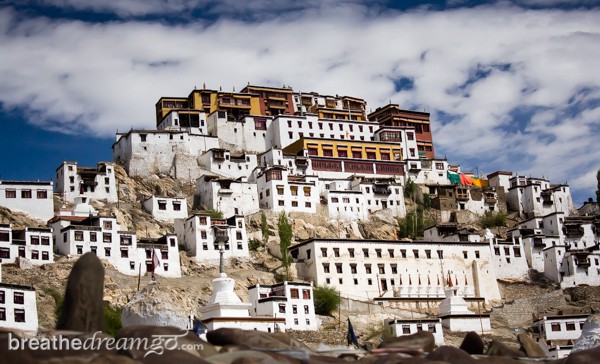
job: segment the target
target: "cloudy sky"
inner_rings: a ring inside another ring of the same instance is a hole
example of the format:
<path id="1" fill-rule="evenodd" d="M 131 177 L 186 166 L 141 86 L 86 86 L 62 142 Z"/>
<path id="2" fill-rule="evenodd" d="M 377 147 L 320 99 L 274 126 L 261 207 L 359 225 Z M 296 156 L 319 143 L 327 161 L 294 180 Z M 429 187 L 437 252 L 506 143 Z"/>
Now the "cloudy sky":
<path id="1" fill-rule="evenodd" d="M 373 110 L 392 101 L 405 108 L 430 112 L 437 155 L 470 170 L 488 173 L 501 169 L 546 178 L 556 183 L 569 182 L 577 204 L 594 195 L 596 185 L 595 172 L 600 166 L 600 0 L 412 1 L 310 0 L 306 1 L 170 0 L 22 0 L 14 3 L 0 0 L 0 138 L 0 179 L 50 179 L 62 160 L 73 160 L 88 166 L 111 158 L 111 146 L 116 131 L 154 127 L 154 105 L 160 96 L 187 96 L 194 87 L 240 89 L 249 82 L 257 85 L 292 86 L 294 90 L 356 96 L 366 99 Z"/>

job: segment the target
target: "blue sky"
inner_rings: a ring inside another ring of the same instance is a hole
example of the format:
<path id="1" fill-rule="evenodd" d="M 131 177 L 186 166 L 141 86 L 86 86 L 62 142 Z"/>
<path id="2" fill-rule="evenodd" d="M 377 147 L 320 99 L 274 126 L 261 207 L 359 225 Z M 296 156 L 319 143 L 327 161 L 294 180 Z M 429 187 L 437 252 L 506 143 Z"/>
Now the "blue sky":
<path id="1" fill-rule="evenodd" d="M 0 124 L 2 122 L 0 172 L 1 179 L 51 179 L 55 168 L 65 159 L 88 165 L 111 158 L 111 146 L 116 130 L 154 127 L 154 104 L 160 96 L 185 96 L 195 87 L 241 89 L 245 84 L 290 85 L 296 90 L 364 97 L 372 110 L 391 101 L 406 108 L 430 111 L 437 154 L 463 166 L 464 170 L 494 171 L 509 170 L 527 175 L 544 176 L 557 183 L 569 182 L 577 204 L 595 194 L 595 172 L 600 165 L 600 65 L 600 0 L 410 1 L 311 0 L 302 2 L 275 1 L 147 0 L 25 0 L 14 3 L 0 0 Z"/>

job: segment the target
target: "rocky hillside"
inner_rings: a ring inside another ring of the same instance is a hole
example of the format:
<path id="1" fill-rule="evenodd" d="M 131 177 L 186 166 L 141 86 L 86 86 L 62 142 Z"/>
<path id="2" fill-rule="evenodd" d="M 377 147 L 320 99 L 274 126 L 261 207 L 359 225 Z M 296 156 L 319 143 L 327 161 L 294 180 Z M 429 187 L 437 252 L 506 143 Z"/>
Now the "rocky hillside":
<path id="1" fill-rule="evenodd" d="M 571 289 L 564 294 L 551 285 L 534 277 L 528 282 L 501 281 L 504 304 L 496 308 L 492 314 L 495 337 L 511 343 L 516 336 L 514 329 L 525 329 L 532 319 L 531 314 L 555 310 L 583 309 L 590 311 L 600 309 L 600 290 L 597 286 Z M 94 207 L 101 213 L 114 214 L 124 229 L 133 230 L 140 236 L 157 237 L 172 230 L 171 224 L 156 221 L 141 208 L 143 200 L 153 195 L 168 196 L 188 196 L 188 209 L 193 205 L 194 186 L 163 176 L 154 176 L 145 179 L 129 177 L 121 166 L 116 166 L 120 203 L 93 202 Z M 396 218 L 387 212 L 376 212 L 369 221 L 352 222 L 330 221 L 322 210 L 315 214 L 291 213 L 290 218 L 293 228 L 294 243 L 311 238 L 393 239 L 397 225 Z M 27 269 L 3 265 L 3 281 L 34 286 L 38 293 L 39 322 L 41 329 L 52 330 L 56 325 L 56 302 L 61 300 L 69 272 L 75 260 L 57 256 L 56 263 Z M 377 342 L 383 332 L 382 321 L 388 317 L 410 317 L 416 313 L 384 310 L 376 305 L 352 305 L 343 303 L 340 318 L 321 317 L 322 329 L 318 334 L 291 333 L 295 337 L 315 347 L 322 342 L 333 346 L 345 342 L 346 318 L 350 316 L 360 340 Z M 180 254 L 183 277 L 175 279 L 157 278 L 157 286 L 152 289 L 160 291 L 160 296 L 170 300 L 170 306 L 183 312 L 199 316 L 198 308 L 206 302 L 212 292 L 211 281 L 217 274 L 217 267 L 200 264 L 190 259 L 183 250 Z M 252 251 L 250 261 L 232 260 L 226 270 L 229 276 L 236 280 L 236 291 L 243 300 L 247 300 L 246 287 L 256 283 L 270 284 L 275 283 L 277 275 L 282 273 L 280 259 L 279 239 L 277 232 L 277 214 L 267 212 L 269 231 L 268 245 Z M 118 272 L 109 264 L 105 264 L 106 271 L 104 297 L 106 305 L 122 307 L 133 298 L 134 294 L 148 285 L 149 277 L 126 276 Z M 28 226 L 44 226 L 45 222 L 32 219 L 27 216 L 0 207 L 0 223 L 11 223 L 16 229 Z M 260 213 L 247 217 L 248 237 L 262 241 Z M 468 227 L 480 229 L 469 217 Z M 453 335 L 447 338 L 452 343 Z M 57 201 L 57 208 L 63 204 Z"/>

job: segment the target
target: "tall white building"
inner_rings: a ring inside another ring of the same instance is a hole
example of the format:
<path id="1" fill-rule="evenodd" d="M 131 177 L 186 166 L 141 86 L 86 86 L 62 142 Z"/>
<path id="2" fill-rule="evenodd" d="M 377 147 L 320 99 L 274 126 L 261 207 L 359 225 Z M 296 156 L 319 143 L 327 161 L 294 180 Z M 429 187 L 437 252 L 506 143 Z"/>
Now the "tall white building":
<path id="1" fill-rule="evenodd" d="M 152 215 L 155 220 L 168 221 L 172 222 L 176 219 L 185 218 L 188 216 L 187 201 L 186 197 L 170 197 L 152 196 L 143 202 L 144 209 Z"/>
<path id="2" fill-rule="evenodd" d="M 53 187 L 53 182 L 17 181 L 0 181 L 0 205 L 14 211 L 22 212 L 26 213 L 32 217 L 46 221 L 54 216 Z"/>
<path id="3" fill-rule="evenodd" d="M 256 183 L 249 182 L 244 177 L 236 180 L 219 178 L 212 176 L 206 175 L 196 180 L 196 204 L 203 208 L 221 212 L 224 216 L 239 215 L 249 215 L 259 211 L 259 201 Z"/>
<path id="4" fill-rule="evenodd" d="M 165 277 L 181 277 L 181 272 L 177 237 L 173 235 L 166 235 L 158 239 L 145 238 L 138 241 L 135 232 L 122 230 L 115 217 L 99 216 L 80 217 L 76 216 L 57 216 L 50 221 L 54 232 L 55 249 L 58 254 L 69 256 L 77 256 L 90 252 L 107 261 L 123 274 L 130 275 L 144 274 L 152 272 Z"/>
<path id="5" fill-rule="evenodd" d="M 33 265 L 40 265 L 54 262 L 52 229 L 46 228 L 34 228 L 28 227 L 21 230 L 13 230 L 10 224 L 0 224 L 0 261 L 3 263 L 14 263 L 18 257 L 28 259 Z"/>
<path id="6" fill-rule="evenodd" d="M 179 240 L 193 255 L 197 261 L 212 264 L 216 264 L 219 262 L 221 245 L 224 248 L 224 259 L 235 258 L 249 258 L 248 242 L 245 225 L 244 217 L 239 215 L 235 215 L 227 219 L 215 219 L 206 214 L 195 214 L 185 219 L 176 219 L 174 225 L 175 232 Z"/>
<path id="7" fill-rule="evenodd" d="M 38 329 L 38 318 L 35 287 L 4 283 L 0 283 L 0 328 L 4 329 L 36 333 Z"/>
<path id="8" fill-rule="evenodd" d="M 303 331 L 310 330 L 317 330 L 318 327 L 315 314 L 313 292 L 313 288 L 310 283 L 294 282 L 286 282 L 273 285 L 264 285 L 258 284 L 248 287 L 249 300 L 252 305 L 250 312 L 251 316 L 285 317 L 285 322 L 286 328 L 290 329 Z"/>
<path id="9" fill-rule="evenodd" d="M 514 176 L 509 179 L 510 186 L 506 197 L 508 210 L 518 212 L 523 216 L 529 217 L 536 216 L 543 216 L 555 212 L 564 212 L 567 217 L 574 209 L 569 187 L 567 184 L 551 185 L 548 180 L 541 178 L 534 178 L 522 176 Z"/>
<path id="10" fill-rule="evenodd" d="M 108 202 L 116 202 L 118 199 L 114 166 L 112 163 L 101 162 L 95 167 L 79 167 L 76 162 L 63 162 L 56 170 L 56 192 L 62 195 L 68 202 L 73 202 L 76 197 L 85 197 L 96 200 L 105 200 Z"/>
<path id="11" fill-rule="evenodd" d="M 260 207 L 277 211 L 315 213 L 317 205 L 319 202 L 319 193 L 317 184 L 318 178 L 314 176 L 302 175 L 290 175 L 287 169 L 282 167 L 271 167 L 266 169 L 257 176 L 256 180 L 259 197 L 259 203 Z"/>

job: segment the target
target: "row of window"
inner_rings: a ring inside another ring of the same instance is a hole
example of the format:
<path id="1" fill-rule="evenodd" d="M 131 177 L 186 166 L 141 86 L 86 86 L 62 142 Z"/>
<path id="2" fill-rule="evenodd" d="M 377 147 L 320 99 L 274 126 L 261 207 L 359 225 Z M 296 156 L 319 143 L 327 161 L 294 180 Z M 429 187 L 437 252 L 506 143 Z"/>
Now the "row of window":
<path id="1" fill-rule="evenodd" d="M 207 239 L 208 234 L 206 230 L 201 230 L 200 232 L 200 236 L 203 240 Z M 243 233 L 240 231 L 236 231 L 236 240 L 240 241 L 243 240 Z M 215 233 L 216 236 L 221 236 L 221 235 L 225 236 L 229 235 L 226 232 L 220 231 Z"/>
<path id="2" fill-rule="evenodd" d="M 428 331 L 434 333 L 436 333 L 436 328 L 435 324 L 417 324 L 417 331 Z M 412 333 L 409 325 L 404 324 L 403 326 L 402 324 L 402 334 L 404 335 L 408 335 Z"/>
<path id="3" fill-rule="evenodd" d="M 8 248 L 0 248 L 0 259 L 9 259 L 11 258 L 10 249 Z M 30 259 L 35 260 L 39 260 L 39 251 L 37 250 L 32 250 Z M 25 247 L 20 246 L 18 250 L 18 256 L 21 257 L 25 258 L 26 256 Z M 49 260 L 50 256 L 48 251 L 42 251 L 42 260 Z"/>
<path id="4" fill-rule="evenodd" d="M 16 304 L 24 304 L 24 292 L 19 292 L 15 291 L 17 292 L 13 292 L 13 302 Z M 0 304 L 2 304 L 6 303 L 6 294 L 4 290 L 0 290 Z"/>
<path id="5" fill-rule="evenodd" d="M 521 257 L 521 251 L 520 247 L 513 247 L 513 252 L 515 257 Z M 504 255 L 506 256 L 510 256 L 511 254 L 510 255 L 511 250 L 510 247 L 504 247 Z M 500 247 L 494 247 L 494 254 L 496 255 L 500 255 L 501 251 Z"/>
<path id="6" fill-rule="evenodd" d="M 5 198 L 10 199 L 18 198 L 17 197 L 17 193 L 16 189 L 6 189 L 5 192 Z M 21 198 L 25 199 L 29 199 L 33 198 L 32 191 L 31 189 L 27 189 L 25 190 L 21 190 L 20 193 Z M 48 191 L 46 190 L 37 190 L 36 193 L 36 198 L 39 199 L 47 199 L 48 197 Z"/>
<path id="7" fill-rule="evenodd" d="M 121 245 L 132 245 L 132 235 L 119 235 Z M 85 236 L 84 231 L 76 230 L 74 233 L 74 241 L 85 241 Z M 113 233 L 102 233 L 102 243 L 112 243 L 112 239 Z M 98 232 L 89 232 L 89 242 L 98 242 Z M 68 235 L 66 231 L 63 235 L 63 243 L 66 243 L 68 239 Z"/>
<path id="8" fill-rule="evenodd" d="M 284 303 L 280 303 L 278 307 L 279 307 L 279 313 L 286 313 L 286 304 Z M 292 314 L 297 314 L 298 312 L 297 305 L 292 305 Z M 310 310 L 308 305 L 304 305 L 304 313 L 306 314 L 310 314 Z M 309 324 L 308 320 L 307 319 L 307 324 Z"/>
<path id="9" fill-rule="evenodd" d="M 290 192 L 292 196 L 298 196 L 298 186 L 289 186 Z M 310 197 L 311 195 L 311 187 L 303 187 L 303 190 L 304 196 Z M 277 185 L 276 187 L 278 196 L 279 195 L 283 195 L 284 193 L 284 186 L 282 185 Z M 269 189 L 266 190 L 269 191 Z M 269 194 L 266 195 L 269 196 Z"/>
<path id="10" fill-rule="evenodd" d="M 15 322 L 25 322 L 25 310 L 23 309 L 14 309 L 14 318 Z M 6 321 L 6 309 L 4 308 L 0 308 L 0 321 Z"/>
<path id="11" fill-rule="evenodd" d="M 199 224 L 202 225 L 208 225 L 208 220 L 207 216 L 200 216 L 198 217 L 199 221 Z M 239 221 L 238 219 L 237 226 L 239 228 L 243 228 L 243 221 L 241 218 Z M 190 220 L 189 226 L 190 228 L 192 227 L 192 223 Z M 212 222 L 216 224 L 216 222 L 214 221 Z"/>
<path id="12" fill-rule="evenodd" d="M 241 242 L 237 242 L 236 246 L 237 248 L 237 250 L 243 250 L 243 243 Z M 216 251 L 220 251 L 220 247 L 218 243 L 214 243 L 213 245 L 213 249 Z M 230 250 L 230 245 L 229 243 L 225 243 L 224 246 L 224 250 Z M 208 243 L 203 243 L 203 250 L 209 250 L 208 247 L 209 246 Z"/>
<path id="13" fill-rule="evenodd" d="M 567 332 L 568 331 L 575 331 L 577 328 L 576 329 L 577 323 L 575 322 L 566 322 L 564 326 Z M 563 329 L 563 323 L 551 323 L 551 331 L 555 332 L 564 330 Z M 579 324 L 579 329 L 582 330 L 584 325 L 584 321 L 580 321 Z M 541 326 L 542 331 L 544 330 L 544 326 Z"/>
<path id="14" fill-rule="evenodd" d="M 320 122 L 316 122 L 317 126 L 319 130 L 323 130 L 324 123 Z M 297 124 L 298 128 L 302 128 L 303 126 L 303 121 L 299 120 L 297 120 Z M 333 131 L 334 129 L 333 123 L 327 123 L 329 130 Z M 308 129 L 313 129 L 313 123 L 314 122 L 310 121 L 306 123 L 308 124 Z M 349 131 L 354 131 L 354 125 L 352 124 L 347 124 L 348 126 Z M 357 125 L 358 129 L 359 132 L 363 132 L 364 125 Z M 287 120 L 287 125 L 288 127 L 292 127 L 292 120 Z M 344 124 L 340 123 L 338 127 L 340 131 L 343 131 L 343 128 Z M 369 133 L 372 134 L 373 132 L 373 126 L 368 126 Z"/>
<path id="15" fill-rule="evenodd" d="M 354 258 L 358 249 L 348 248 L 347 251 L 347 256 Z M 387 249 L 387 256 L 391 259 L 396 257 L 395 249 Z M 426 249 L 424 252 L 424 258 L 428 259 L 432 259 L 432 250 Z M 443 250 L 435 250 L 435 256 L 439 259 L 444 259 Z M 362 248 L 362 257 L 370 257 L 370 252 L 369 248 Z M 320 248 L 321 252 L 321 257 L 328 257 L 329 248 Z M 412 249 L 412 257 L 417 258 L 422 257 L 418 249 Z M 375 256 L 379 258 L 383 258 L 383 249 L 375 249 Z M 340 257 L 340 248 L 332 248 L 333 257 Z M 400 257 L 404 258 L 408 258 L 407 249 L 400 249 Z M 469 259 L 469 251 L 463 251 L 463 258 Z M 480 258 L 480 252 L 475 250 L 474 254 L 475 258 Z M 310 259 L 311 254 L 311 250 L 307 248 L 307 259 Z"/>
<path id="16" fill-rule="evenodd" d="M 175 201 L 172 202 L 172 207 L 174 211 L 180 211 L 181 209 L 181 202 Z M 159 200 L 158 203 L 158 209 L 161 210 L 166 210 L 167 208 L 167 203 L 168 202 Z"/>

